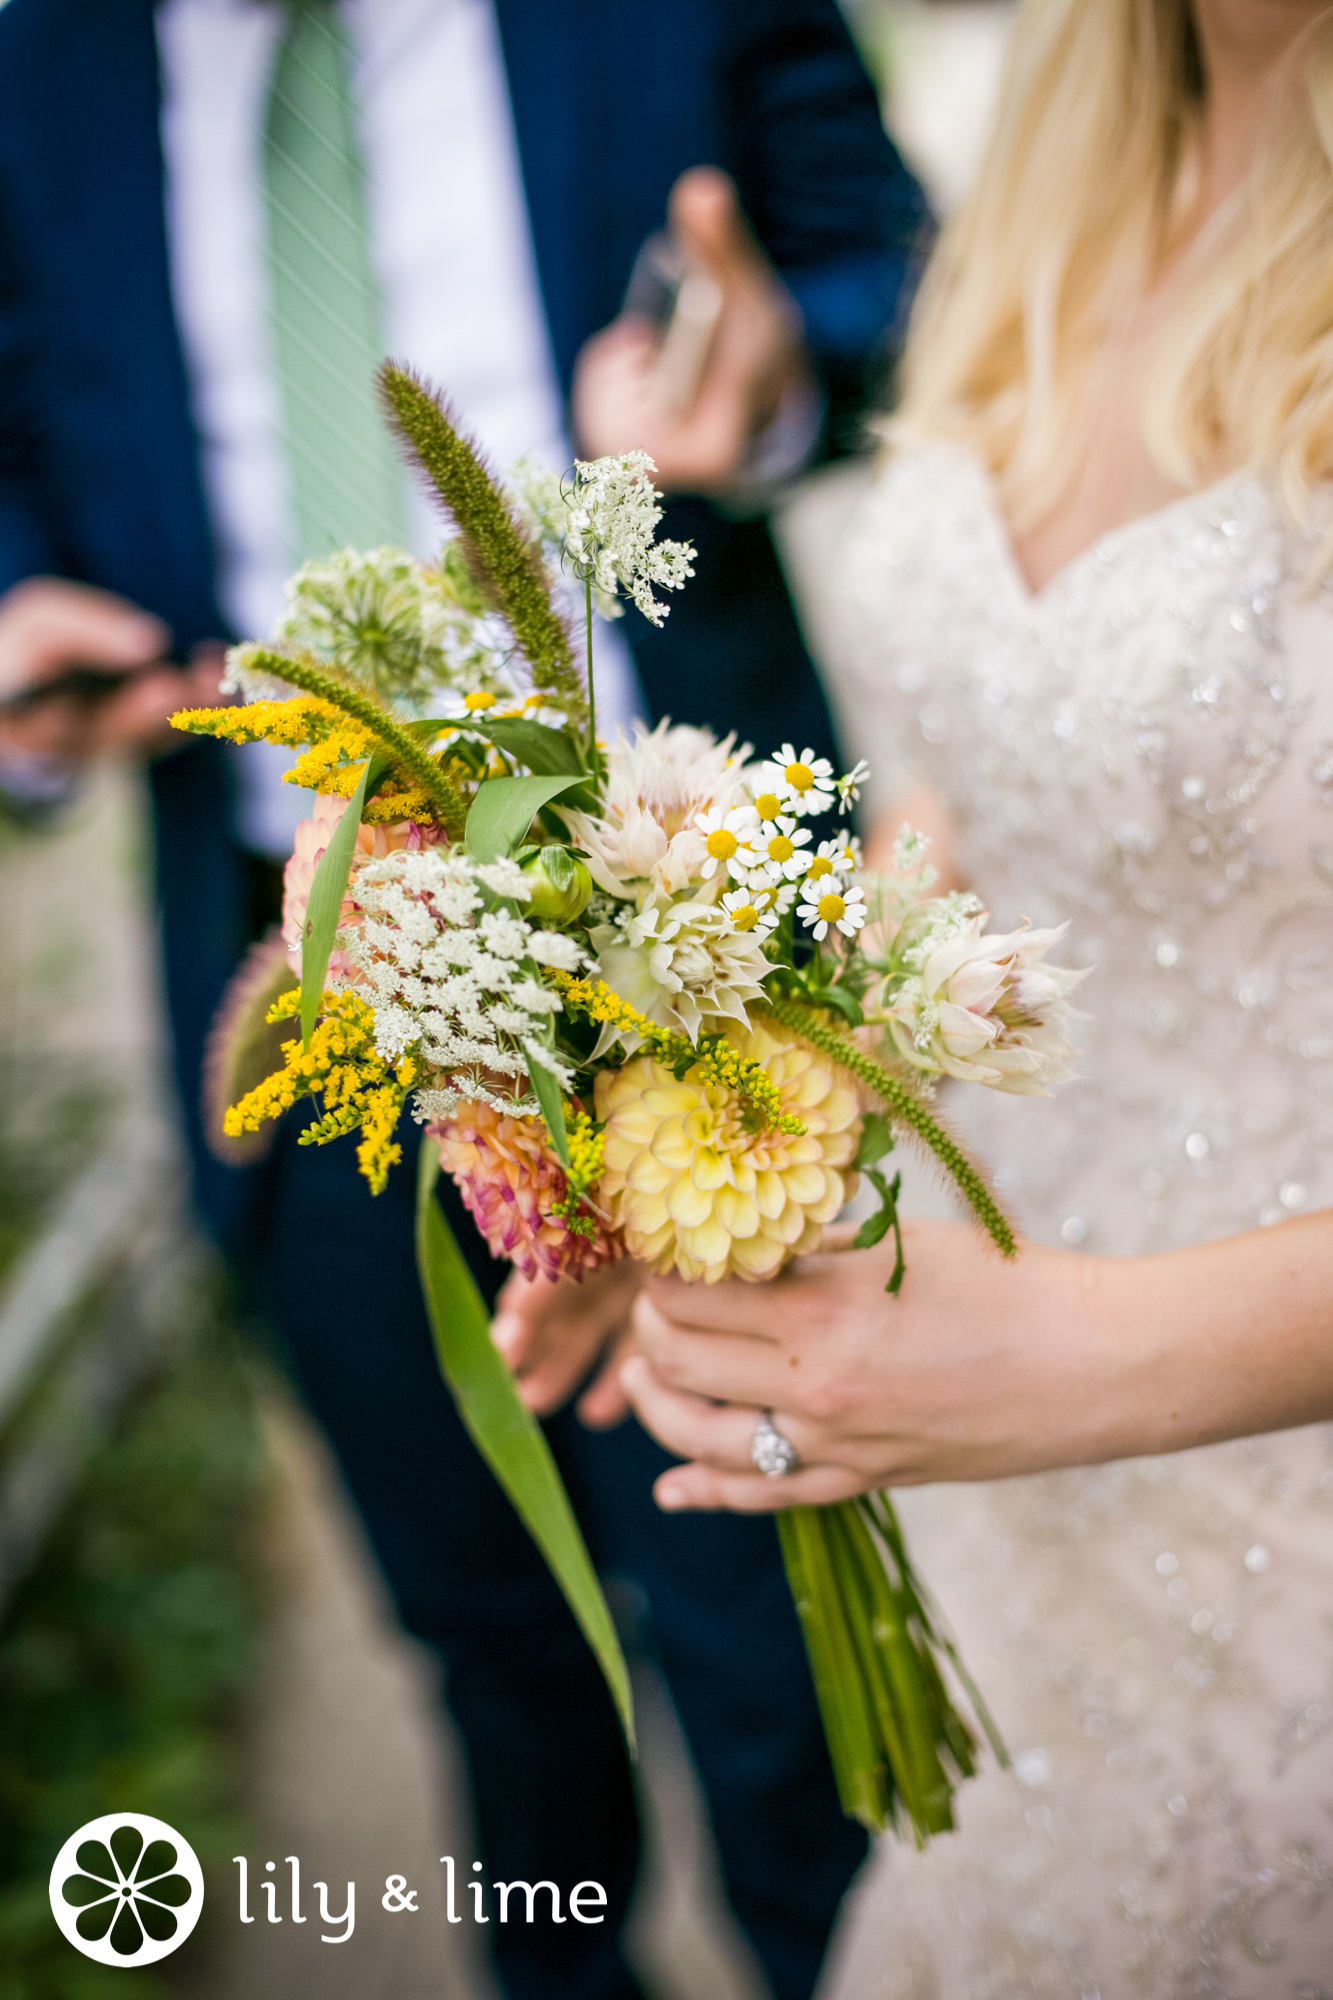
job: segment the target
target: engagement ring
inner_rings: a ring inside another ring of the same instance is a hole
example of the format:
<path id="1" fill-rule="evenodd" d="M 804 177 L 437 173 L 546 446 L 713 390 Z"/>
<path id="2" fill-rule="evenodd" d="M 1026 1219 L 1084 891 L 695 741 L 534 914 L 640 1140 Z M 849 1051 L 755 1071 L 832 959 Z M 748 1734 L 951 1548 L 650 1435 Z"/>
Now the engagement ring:
<path id="1" fill-rule="evenodd" d="M 794 1446 L 774 1425 L 770 1411 L 762 1411 L 757 1418 L 751 1446 L 751 1459 L 756 1468 L 768 1478 L 779 1478 L 790 1474 L 799 1465 L 799 1456 Z"/>

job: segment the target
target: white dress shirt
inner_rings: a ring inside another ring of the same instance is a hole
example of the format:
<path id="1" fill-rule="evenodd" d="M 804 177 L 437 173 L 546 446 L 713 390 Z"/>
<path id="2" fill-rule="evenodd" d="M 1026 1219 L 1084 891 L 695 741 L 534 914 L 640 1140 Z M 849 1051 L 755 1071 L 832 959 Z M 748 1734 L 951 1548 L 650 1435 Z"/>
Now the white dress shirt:
<path id="1" fill-rule="evenodd" d="M 503 59 L 491 0 L 340 0 L 352 50 L 375 266 L 384 301 L 384 348 L 446 391 L 493 461 L 502 467 L 533 450 L 559 471 L 572 461 L 539 285 Z M 157 13 L 168 234 L 174 303 L 186 360 L 205 491 L 216 538 L 220 609 L 239 633 L 265 637 L 281 612 L 291 544 L 288 488 L 268 308 L 262 153 L 268 82 L 284 14 L 271 0 L 167 0 Z M 241 835 L 258 850 L 285 858 L 295 822 L 309 810 L 309 795 L 277 782 L 290 753 L 259 744 L 242 753 Z M 598 722 L 627 722 L 642 707 L 628 651 L 618 633 L 602 628 L 597 642 Z M 412 551 L 425 558 L 440 544 L 441 517 L 414 482 L 407 507 Z"/>

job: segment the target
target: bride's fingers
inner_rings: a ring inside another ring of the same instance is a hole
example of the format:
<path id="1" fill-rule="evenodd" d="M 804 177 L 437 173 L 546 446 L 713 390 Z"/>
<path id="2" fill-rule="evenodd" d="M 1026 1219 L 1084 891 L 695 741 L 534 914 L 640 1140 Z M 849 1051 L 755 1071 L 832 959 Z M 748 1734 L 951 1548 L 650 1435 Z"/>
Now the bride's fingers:
<path id="1" fill-rule="evenodd" d="M 686 1459 L 698 1460 L 721 1471 L 751 1473 L 754 1469 L 750 1452 L 760 1411 L 753 1407 L 720 1404 L 665 1388 L 644 1359 L 634 1356 L 623 1365 L 620 1378 L 624 1391 L 640 1420 L 667 1449 Z M 782 1416 L 774 1420 L 800 1456 L 814 1445 L 798 1422 Z"/>
<path id="2" fill-rule="evenodd" d="M 669 1512 L 692 1510 L 723 1510 L 755 1514 L 776 1512 L 792 1506 L 820 1506 L 834 1504 L 865 1490 L 868 1483 L 842 1468 L 820 1465 L 805 1467 L 778 1479 L 756 1474 L 727 1473 L 699 1463 L 676 1466 L 660 1476 L 653 1490 L 659 1506 Z"/>
<path id="3" fill-rule="evenodd" d="M 799 1370 L 791 1373 L 781 1351 L 771 1342 L 720 1332 L 694 1331 L 665 1317 L 647 1295 L 642 1293 L 635 1307 L 633 1321 L 637 1350 L 648 1356 L 659 1379 L 668 1387 L 722 1401 L 744 1403 L 761 1408 L 786 1402 L 786 1391 L 799 1381 Z"/>

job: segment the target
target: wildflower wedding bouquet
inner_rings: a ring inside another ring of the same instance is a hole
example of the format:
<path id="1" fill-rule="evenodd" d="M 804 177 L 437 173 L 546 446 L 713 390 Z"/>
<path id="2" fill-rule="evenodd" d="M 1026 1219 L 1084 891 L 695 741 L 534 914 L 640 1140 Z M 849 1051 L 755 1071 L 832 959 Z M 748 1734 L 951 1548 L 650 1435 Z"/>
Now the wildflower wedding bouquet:
<path id="1" fill-rule="evenodd" d="M 447 509 L 454 531 L 430 569 L 395 550 L 340 552 L 297 573 L 274 645 L 236 648 L 229 669 L 243 705 L 180 714 L 180 728 L 300 748 L 288 779 L 319 794 L 285 873 L 284 950 L 247 974 L 232 1014 L 289 1026 L 278 1067 L 242 1092 L 243 1064 L 233 1062 L 225 1130 L 238 1142 L 307 1096 L 321 1109 L 303 1144 L 359 1133 L 359 1165 L 376 1193 L 402 1152 L 395 1134 L 406 1107 L 423 1124 L 417 1254 L 440 1364 L 471 1432 L 547 1557 L 632 1729 L 627 1676 L 604 1599 L 547 1446 L 489 1338 L 486 1311 L 433 1193 L 442 1164 L 492 1250 L 529 1275 L 575 1280 L 624 1254 L 695 1281 L 774 1279 L 791 1257 L 813 1250 L 865 1174 L 880 1200 L 857 1245 L 896 1235 L 895 1293 L 904 1270 L 889 1152 L 899 1131 L 928 1148 L 1004 1255 L 1015 1242 L 982 1177 L 928 1109 L 929 1080 L 943 1071 L 1016 1092 L 1039 1092 L 1062 1074 L 1068 974 L 1041 963 L 1054 932 L 991 937 L 973 897 L 930 897 L 920 838 L 903 831 L 891 875 L 867 879 L 847 818 L 866 768 L 843 775 L 792 743 L 755 762 L 747 746 L 665 723 L 607 747 L 597 736 L 591 666 L 592 609 L 616 616 L 622 592 L 655 624 L 692 571 L 690 546 L 654 540 L 661 509 L 642 453 L 580 465 L 564 483 L 526 462 L 501 486 L 422 382 L 390 365 L 380 379 L 388 419 Z M 782 1542 L 845 1809 L 873 1828 L 909 1824 L 918 1840 L 951 1825 L 954 1783 L 974 1770 L 976 1740 L 946 1688 L 945 1659 L 990 1727 L 912 1569 L 886 1495 L 781 1516 Z M 587 673 L 569 634 L 582 612 Z"/>

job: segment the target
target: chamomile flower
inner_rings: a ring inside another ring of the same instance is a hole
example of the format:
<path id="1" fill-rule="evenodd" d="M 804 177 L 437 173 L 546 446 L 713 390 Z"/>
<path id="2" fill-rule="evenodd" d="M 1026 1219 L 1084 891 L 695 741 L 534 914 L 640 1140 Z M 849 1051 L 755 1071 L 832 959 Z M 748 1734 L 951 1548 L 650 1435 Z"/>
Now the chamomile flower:
<path id="1" fill-rule="evenodd" d="M 780 877 L 762 881 L 755 874 L 748 885 L 752 896 L 765 910 L 771 910 L 779 917 L 787 912 L 797 900 L 798 890 L 793 883 Z"/>
<path id="2" fill-rule="evenodd" d="M 806 859 L 800 850 L 813 838 L 808 829 L 800 827 L 796 819 L 789 814 L 780 814 L 774 819 L 761 822 L 751 837 L 751 867 L 761 869 L 766 879 L 797 879 L 806 872 Z"/>
<path id="3" fill-rule="evenodd" d="M 840 815 L 847 813 L 860 797 L 860 788 L 870 774 L 870 767 L 866 760 L 860 759 L 851 771 L 844 774 L 836 781 L 836 790 L 838 798 Z"/>
<path id="4" fill-rule="evenodd" d="M 822 942 L 832 925 L 846 936 L 853 936 L 866 923 L 867 915 L 863 890 L 840 882 L 835 886 L 825 887 L 820 894 L 820 883 L 808 886 L 797 913 L 816 939 Z"/>
<path id="5" fill-rule="evenodd" d="M 812 855 L 808 857 L 806 872 L 806 894 L 810 893 L 810 885 L 831 877 L 840 877 L 858 872 L 862 864 L 859 842 L 854 837 L 838 836 L 822 842 Z"/>
<path id="6" fill-rule="evenodd" d="M 756 894 L 747 887 L 727 892 L 722 899 L 722 907 L 736 929 L 743 932 L 753 932 L 760 936 L 768 935 L 776 928 L 780 913 L 774 901 L 769 899 L 762 891 Z"/>
<path id="7" fill-rule="evenodd" d="M 694 825 L 703 838 L 706 854 L 700 871 L 701 880 L 710 880 L 721 870 L 724 878 L 742 880 L 757 858 L 754 844 L 758 823 L 756 814 L 751 807 L 741 806 L 725 810 L 715 808 L 696 814 Z"/>
<path id="8" fill-rule="evenodd" d="M 784 798 L 787 812 L 801 816 L 824 811 L 834 803 L 835 784 L 831 762 L 826 758 L 818 758 L 808 746 L 798 755 L 789 741 L 783 745 L 772 763 L 776 768 L 779 794 Z"/>

